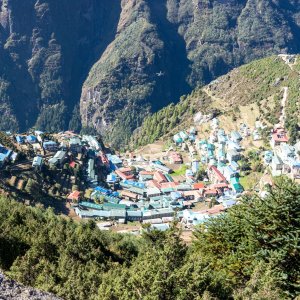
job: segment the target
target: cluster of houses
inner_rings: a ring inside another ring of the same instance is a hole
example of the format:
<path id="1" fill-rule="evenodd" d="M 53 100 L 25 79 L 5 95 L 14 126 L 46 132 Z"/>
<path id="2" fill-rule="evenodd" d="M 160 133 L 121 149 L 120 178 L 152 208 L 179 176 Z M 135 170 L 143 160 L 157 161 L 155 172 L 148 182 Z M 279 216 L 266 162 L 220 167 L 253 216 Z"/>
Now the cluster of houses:
<path id="1" fill-rule="evenodd" d="M 85 179 L 90 192 L 88 196 L 84 191 L 74 190 L 68 195 L 68 200 L 72 202 L 76 214 L 83 219 L 91 218 L 103 220 L 113 220 L 120 223 L 137 222 L 150 223 L 158 228 L 167 228 L 159 225 L 169 223 L 175 218 L 180 219 L 187 227 L 196 225 L 225 211 L 230 207 L 238 203 L 238 199 L 245 190 L 240 182 L 240 161 L 244 152 L 243 145 L 243 140 L 249 137 L 256 141 L 261 139 L 260 133 L 263 126 L 257 121 L 253 132 L 247 125 L 241 123 L 239 130 L 228 132 L 221 128 L 217 118 L 212 118 L 210 122 L 210 134 L 205 138 L 199 138 L 195 127 L 191 127 L 186 131 L 181 131 L 173 136 L 174 144 L 160 160 L 146 160 L 142 156 L 136 157 L 132 154 L 123 156 L 111 153 L 101 145 L 95 137 L 87 135 L 77 135 L 70 131 L 58 133 L 47 140 L 42 132 L 36 131 L 29 135 L 15 135 L 15 141 L 19 146 L 26 145 L 32 147 L 36 154 L 32 161 L 32 167 L 39 171 L 46 162 L 52 168 L 63 168 L 66 163 L 73 169 L 77 164 L 82 164 Z M 294 178 L 300 178 L 300 164 L 299 160 L 300 142 L 293 146 L 288 143 L 288 138 L 284 129 L 278 127 L 273 130 L 271 138 L 272 149 L 267 151 L 263 155 L 263 162 L 271 168 L 273 175 L 286 174 Z M 13 158 L 16 154 L 0 145 L 0 168 L 8 160 Z M 179 178 L 171 169 L 178 168 L 185 166 L 183 175 Z M 198 210 L 194 208 L 198 202 L 207 204 Z M 201 180 L 198 173 L 202 169 Z M 182 151 L 187 159 L 182 156 Z"/>
<path id="2" fill-rule="evenodd" d="M 186 132 L 182 131 L 173 137 L 176 146 L 188 150 L 190 162 L 184 176 L 184 180 L 177 180 L 172 172 L 171 166 L 183 164 L 183 159 L 180 153 L 171 147 L 163 160 L 147 161 L 141 157 L 128 159 L 116 155 L 102 154 L 108 160 L 107 167 L 109 171 L 106 180 L 106 185 L 94 187 L 89 200 L 79 201 L 75 211 L 80 218 L 96 218 L 106 220 L 116 220 L 120 222 L 137 221 L 157 224 L 168 223 L 175 217 L 180 219 L 185 224 L 194 225 L 203 221 L 208 217 L 222 212 L 236 203 L 238 198 L 243 191 L 243 187 L 239 184 L 239 167 L 237 163 L 242 149 L 240 145 L 242 138 L 238 132 L 232 132 L 227 136 L 223 130 L 215 128 L 213 138 L 209 140 L 198 140 L 196 130 L 192 127 Z M 200 165 L 207 166 L 207 175 L 206 182 L 198 182 L 196 178 Z M 193 208 L 197 202 L 207 203 L 207 209 L 196 212 Z M 211 125 L 215 127 L 215 119 Z M 215 203 L 219 204 L 213 209 Z"/>
<path id="3" fill-rule="evenodd" d="M 237 195 L 243 192 L 243 188 L 239 182 L 239 166 L 238 161 L 240 160 L 243 149 L 241 143 L 244 135 L 244 137 L 249 135 L 247 126 L 241 126 L 241 132 L 233 131 L 228 134 L 225 133 L 224 129 L 220 128 L 218 118 L 211 119 L 211 132 L 209 138 L 205 139 L 198 139 L 196 136 L 196 130 L 192 127 L 185 135 L 181 132 L 174 136 L 174 142 L 179 146 L 186 145 L 182 149 L 187 149 L 190 157 L 192 158 L 191 169 L 186 170 L 187 180 L 194 180 L 193 176 L 196 175 L 200 165 L 205 166 L 208 176 L 207 180 L 211 183 L 209 190 L 204 193 L 207 196 L 221 197 L 225 193 L 232 196 Z M 177 138 L 180 135 L 181 139 Z"/>
<path id="4" fill-rule="evenodd" d="M 280 127 L 278 127 L 273 130 L 271 139 L 270 143 L 272 147 L 272 151 L 266 151 L 264 157 L 264 163 L 271 166 L 272 174 L 273 176 L 277 176 L 285 174 L 285 175 L 289 176 L 294 179 L 300 178 L 300 159 L 299 155 L 300 151 L 300 142 L 298 142 L 293 146 L 289 144 L 289 140 L 285 130 Z"/>

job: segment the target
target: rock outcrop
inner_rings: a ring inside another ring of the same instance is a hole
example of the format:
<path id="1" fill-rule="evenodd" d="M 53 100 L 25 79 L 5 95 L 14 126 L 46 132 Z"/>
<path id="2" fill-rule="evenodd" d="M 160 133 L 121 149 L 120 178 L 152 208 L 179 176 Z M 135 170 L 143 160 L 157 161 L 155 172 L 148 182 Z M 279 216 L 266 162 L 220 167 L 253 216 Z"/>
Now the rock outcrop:
<path id="1" fill-rule="evenodd" d="M 6 277 L 0 271 L 0 299 L 3 300 L 61 300 L 63 299 L 57 297 L 54 295 L 44 292 L 28 287 L 26 287 L 18 283 L 17 282 Z"/>

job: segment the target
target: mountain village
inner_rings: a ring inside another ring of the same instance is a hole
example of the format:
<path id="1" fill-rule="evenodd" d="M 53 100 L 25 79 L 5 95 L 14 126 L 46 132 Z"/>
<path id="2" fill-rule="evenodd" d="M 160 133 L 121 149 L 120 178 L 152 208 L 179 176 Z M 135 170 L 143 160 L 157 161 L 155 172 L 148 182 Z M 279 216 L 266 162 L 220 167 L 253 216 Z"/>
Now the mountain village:
<path id="1" fill-rule="evenodd" d="M 184 230 L 189 231 L 206 220 L 226 212 L 228 208 L 239 203 L 240 198 L 244 193 L 255 192 L 263 198 L 268 192 L 268 186 L 272 185 L 273 176 L 285 175 L 297 181 L 300 177 L 300 142 L 290 146 L 288 136 L 281 124 L 277 124 L 268 136 L 269 146 L 263 147 L 261 132 L 265 127 L 257 120 L 254 129 L 250 129 L 246 124 L 240 124 L 239 130 L 227 132 L 220 126 L 218 118 L 198 115 L 194 119 L 195 125 L 184 131 L 177 132 L 161 152 L 144 154 L 142 150 L 120 154 L 112 151 L 104 146 L 100 140 L 93 136 L 76 134 L 70 131 L 53 134 L 49 134 L 37 131 L 27 134 L 13 135 L 9 132 L 3 133 L 1 140 L 6 142 L 0 146 L 0 160 L 1 172 L 5 174 L 4 191 L 9 187 L 18 190 L 31 192 L 35 189 L 43 189 L 31 179 L 24 179 L 24 174 L 33 173 L 37 176 L 36 181 L 48 180 L 52 185 L 45 188 L 46 192 L 66 202 L 73 217 L 79 219 L 94 219 L 102 230 L 113 228 L 118 231 L 139 234 L 142 223 L 159 230 L 166 230 L 174 219 L 178 220 Z M 252 180 L 251 187 L 249 183 L 252 173 L 258 174 Z M 207 128 L 203 133 L 200 125 L 204 122 Z M 249 142 L 255 146 L 250 150 Z"/>

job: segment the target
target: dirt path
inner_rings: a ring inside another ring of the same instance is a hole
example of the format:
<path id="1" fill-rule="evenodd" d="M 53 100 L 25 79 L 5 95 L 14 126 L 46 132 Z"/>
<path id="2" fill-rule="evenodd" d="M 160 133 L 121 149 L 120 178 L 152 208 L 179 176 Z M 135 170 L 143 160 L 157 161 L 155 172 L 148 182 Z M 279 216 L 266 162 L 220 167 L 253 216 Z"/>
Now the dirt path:
<path id="1" fill-rule="evenodd" d="M 213 95 L 211 90 L 208 88 L 203 88 L 202 91 L 206 93 L 213 101 L 212 105 L 216 105 L 214 106 L 222 109 L 223 109 L 224 112 L 228 110 L 229 109 L 225 109 L 224 103 L 224 99 L 220 98 L 217 97 Z"/>
<path id="2" fill-rule="evenodd" d="M 281 108 L 282 108 L 280 117 L 279 118 L 279 124 L 283 129 L 285 125 L 286 115 L 286 104 L 288 96 L 288 87 L 283 87 L 284 92 L 283 97 L 281 103 Z"/>

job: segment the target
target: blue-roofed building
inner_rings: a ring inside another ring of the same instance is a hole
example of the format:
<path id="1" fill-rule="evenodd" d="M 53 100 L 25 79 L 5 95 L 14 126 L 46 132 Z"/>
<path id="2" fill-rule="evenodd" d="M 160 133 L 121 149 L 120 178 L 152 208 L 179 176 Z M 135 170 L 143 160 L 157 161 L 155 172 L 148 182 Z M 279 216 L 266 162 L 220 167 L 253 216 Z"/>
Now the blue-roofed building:
<path id="1" fill-rule="evenodd" d="M 47 151 L 53 152 L 57 151 L 58 147 L 57 143 L 53 141 L 45 141 L 43 144 L 43 148 Z"/>
<path id="2" fill-rule="evenodd" d="M 19 144 L 23 144 L 24 142 L 24 137 L 17 135 L 16 138 L 17 143 Z"/>
<path id="3" fill-rule="evenodd" d="M 189 136 L 189 140 L 192 142 L 194 142 L 196 138 L 195 135 L 191 134 Z"/>
<path id="4" fill-rule="evenodd" d="M 234 171 L 238 172 L 240 168 L 239 164 L 237 162 L 233 161 L 232 161 L 230 165 L 230 166 Z"/>
<path id="5" fill-rule="evenodd" d="M 138 187 L 136 188 L 144 189 L 146 186 L 147 185 L 143 182 L 139 182 L 131 180 L 123 180 L 120 184 L 122 185 L 120 186 L 127 187 Z"/>
<path id="6" fill-rule="evenodd" d="M 232 179 L 230 178 L 237 177 L 238 173 L 238 172 L 232 169 L 231 166 L 226 166 L 222 169 L 222 173 L 228 182 L 229 181 Z"/>
<path id="7" fill-rule="evenodd" d="M 118 179 L 116 175 L 117 174 L 111 173 L 108 175 L 107 176 L 106 182 L 109 184 L 114 184 L 118 182 Z"/>
<path id="8" fill-rule="evenodd" d="M 182 131 L 179 133 L 180 136 L 184 141 L 188 139 L 188 136 L 186 132 Z"/>
<path id="9" fill-rule="evenodd" d="M 171 192 L 170 195 L 170 197 L 172 201 L 177 200 L 183 198 L 182 194 L 179 192 Z"/>
<path id="10" fill-rule="evenodd" d="M 199 169 L 200 165 L 199 161 L 193 161 L 192 164 L 192 170 L 193 174 L 196 174 Z"/>
<path id="11" fill-rule="evenodd" d="M 123 163 L 122 165 L 122 161 L 119 156 L 115 155 L 109 155 L 111 156 L 107 156 L 109 160 L 116 168 L 118 168 L 122 167 Z"/>
<path id="12" fill-rule="evenodd" d="M 98 186 L 94 189 L 94 191 L 104 195 L 110 195 L 111 193 L 111 191 L 105 188 Z"/>
<path id="13" fill-rule="evenodd" d="M 7 157 L 8 159 L 11 155 L 12 153 L 13 152 L 2 145 L 0 143 L 0 153 L 1 153 Z"/>
<path id="14" fill-rule="evenodd" d="M 217 156 L 219 162 L 225 162 L 226 160 L 226 155 L 224 150 L 222 149 L 218 149 Z"/>
<path id="15" fill-rule="evenodd" d="M 37 143 L 37 138 L 33 135 L 28 135 L 26 138 L 27 142 L 31 144 Z"/>
<path id="16" fill-rule="evenodd" d="M 189 133 L 193 135 L 195 135 L 197 132 L 196 128 L 193 126 L 191 126 L 189 130 Z"/>
<path id="17" fill-rule="evenodd" d="M 183 140 L 179 134 L 175 134 L 177 135 L 174 135 L 173 139 L 176 144 L 180 144 L 184 141 Z"/>
<path id="18" fill-rule="evenodd" d="M 0 153 L 0 167 L 4 166 L 7 160 L 6 154 L 5 156 L 3 153 Z"/>
<path id="19" fill-rule="evenodd" d="M 239 181 L 239 178 L 235 177 L 232 177 L 230 180 L 231 185 L 233 189 L 236 192 L 234 193 L 238 193 L 238 194 L 243 192 L 244 190 L 244 188 L 242 186 Z"/>

